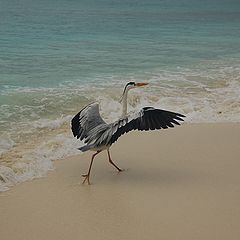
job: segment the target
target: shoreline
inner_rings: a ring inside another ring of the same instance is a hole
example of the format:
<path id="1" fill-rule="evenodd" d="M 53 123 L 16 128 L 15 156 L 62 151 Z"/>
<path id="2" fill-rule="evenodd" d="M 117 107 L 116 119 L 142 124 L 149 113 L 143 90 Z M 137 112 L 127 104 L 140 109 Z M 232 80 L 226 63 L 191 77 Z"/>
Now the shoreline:
<path id="1" fill-rule="evenodd" d="M 240 123 L 206 123 L 192 124 L 187 123 L 172 129 L 149 132 L 134 132 L 124 135 L 112 147 L 110 152 L 115 163 L 126 170 L 120 174 L 107 162 L 107 152 L 100 153 L 94 162 L 91 178 L 92 185 L 82 185 L 81 175 L 88 169 L 91 153 L 85 153 L 54 162 L 55 170 L 48 172 L 47 177 L 37 179 L 19 184 L 8 191 L 0 193 L 0 232 L 4 240 L 13 239 L 52 239 L 75 239 L 79 238 L 98 239 L 214 239 L 239 239 L 240 235 L 239 225 L 240 219 L 240 193 L 239 188 L 240 176 L 238 170 L 240 166 L 239 158 L 240 154 L 239 144 L 240 140 Z"/>

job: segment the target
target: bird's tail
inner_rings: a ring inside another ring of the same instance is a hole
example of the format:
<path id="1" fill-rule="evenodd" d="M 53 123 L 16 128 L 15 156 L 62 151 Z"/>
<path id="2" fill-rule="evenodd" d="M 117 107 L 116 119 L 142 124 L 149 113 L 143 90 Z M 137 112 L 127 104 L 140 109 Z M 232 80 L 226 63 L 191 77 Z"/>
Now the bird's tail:
<path id="1" fill-rule="evenodd" d="M 77 149 L 83 152 L 87 151 L 92 147 L 88 145 L 84 145 L 86 146 L 83 146 Z"/>

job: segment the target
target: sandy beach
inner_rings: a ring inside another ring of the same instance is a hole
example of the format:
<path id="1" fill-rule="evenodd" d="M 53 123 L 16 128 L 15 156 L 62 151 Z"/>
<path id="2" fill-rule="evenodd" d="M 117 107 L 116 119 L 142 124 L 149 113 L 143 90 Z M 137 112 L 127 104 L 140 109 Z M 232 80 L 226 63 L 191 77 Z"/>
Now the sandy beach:
<path id="1" fill-rule="evenodd" d="M 112 158 L 120 167 L 125 168 L 124 172 L 118 173 L 107 161 L 107 152 L 102 152 L 95 160 L 91 177 L 92 185 L 81 185 L 82 179 L 81 175 L 87 171 L 91 152 L 55 162 L 55 170 L 50 172 L 47 177 L 20 184 L 9 191 L 0 194 L 0 235 L 2 240 L 19 240 L 102 239 L 116 240 L 121 239 L 172 239 L 224 240 L 228 239 L 235 240 L 240 239 L 240 129 L 240 124 L 236 123 L 218 124 L 187 124 L 173 129 L 150 132 L 136 132 L 125 135 L 112 147 Z"/>

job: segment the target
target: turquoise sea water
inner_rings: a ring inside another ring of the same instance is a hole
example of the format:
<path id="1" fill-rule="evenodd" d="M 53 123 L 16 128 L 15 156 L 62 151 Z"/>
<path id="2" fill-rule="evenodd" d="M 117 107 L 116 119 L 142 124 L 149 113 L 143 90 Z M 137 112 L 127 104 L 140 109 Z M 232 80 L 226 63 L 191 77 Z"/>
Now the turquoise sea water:
<path id="1" fill-rule="evenodd" d="M 116 118 L 121 107 L 118 101 L 125 83 L 129 81 L 147 81 L 151 84 L 146 89 L 133 91 L 130 97 L 130 109 L 148 105 L 181 112 L 187 115 L 187 122 L 240 122 L 240 2 L 236 0 L 185 0 L 181 1 L 171 0 L 135 0 L 131 1 L 103 0 L 40 0 L 0 0 L 0 165 L 0 185 L 3 191 L 8 186 L 29 179 L 42 176 L 52 167 L 51 160 L 76 153 L 74 149 L 78 145 L 67 131 L 70 119 L 83 105 L 91 101 L 101 102 L 103 116 L 109 121 Z"/>

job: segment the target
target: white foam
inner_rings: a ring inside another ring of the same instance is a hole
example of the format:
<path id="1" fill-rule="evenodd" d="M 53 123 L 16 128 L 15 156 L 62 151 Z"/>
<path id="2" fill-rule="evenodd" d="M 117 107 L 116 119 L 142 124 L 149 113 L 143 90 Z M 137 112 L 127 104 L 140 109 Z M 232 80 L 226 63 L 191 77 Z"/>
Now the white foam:
<path id="1" fill-rule="evenodd" d="M 18 183 L 17 177 L 16 176 L 13 170 L 14 169 L 8 168 L 10 167 L 0 166 L 0 192 L 3 191 L 5 191 L 9 189 L 9 187 L 14 185 Z"/>
<path id="2" fill-rule="evenodd" d="M 9 163 L 9 167 L 4 166 L 0 166 L 0 191 L 6 191 L 12 186 L 22 182 L 41 177 L 45 176 L 48 171 L 53 169 L 53 160 L 58 160 L 68 156 L 80 154 L 80 151 L 76 149 L 81 146 L 81 143 L 73 138 L 72 136 L 67 136 L 63 134 L 59 134 L 54 137 L 44 141 L 40 145 L 35 147 L 32 149 L 26 149 L 21 152 L 22 156 L 17 162 L 13 162 L 11 166 Z"/>
<path id="3" fill-rule="evenodd" d="M 72 116 L 69 115 L 64 117 L 62 116 L 59 118 L 53 120 L 49 119 L 41 119 L 37 120 L 32 123 L 32 126 L 37 129 L 41 129 L 45 128 L 52 129 L 56 129 L 60 127 L 66 122 L 70 121 L 70 120 Z"/>
<path id="4" fill-rule="evenodd" d="M 80 151 L 76 149 L 78 148 L 82 145 L 79 140 L 74 139 L 73 137 L 68 135 L 68 136 L 64 134 L 59 134 L 54 137 L 46 141 L 36 148 L 34 149 L 33 154 L 38 157 L 37 158 L 41 159 L 56 160 L 61 159 L 68 156 L 79 154 L 81 152 Z"/>
<path id="5" fill-rule="evenodd" d="M 129 111 L 136 110 L 146 106 L 150 106 L 167 110 L 182 113 L 188 117 L 184 120 L 187 122 L 193 122 L 197 123 L 204 122 L 240 122 L 240 83 L 234 80 L 225 80 L 224 86 L 208 88 L 203 86 L 203 84 L 194 88 L 185 87 L 179 88 L 168 88 L 162 87 L 160 82 L 160 88 L 156 83 L 152 82 L 149 87 L 145 89 L 133 90 L 129 95 Z M 100 103 L 103 117 L 109 121 L 115 120 L 116 118 L 120 116 L 121 110 L 121 106 L 117 100 L 105 95 L 104 97 L 98 97 L 97 99 Z M 152 91 L 151 87 L 159 90 L 157 91 Z"/>
<path id="6" fill-rule="evenodd" d="M 15 143 L 10 137 L 5 134 L 6 135 L 2 135 L 0 139 L 0 156 L 11 149 L 15 144 Z"/>

